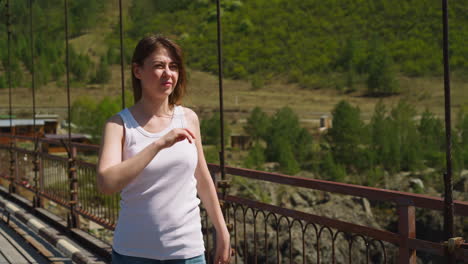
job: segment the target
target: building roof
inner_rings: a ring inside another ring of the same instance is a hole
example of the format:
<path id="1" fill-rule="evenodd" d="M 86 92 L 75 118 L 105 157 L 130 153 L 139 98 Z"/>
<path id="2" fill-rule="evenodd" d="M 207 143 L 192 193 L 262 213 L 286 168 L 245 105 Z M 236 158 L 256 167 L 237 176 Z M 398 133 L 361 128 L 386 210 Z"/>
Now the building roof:
<path id="1" fill-rule="evenodd" d="M 32 119 L 12 119 L 12 126 L 31 126 L 34 124 L 34 120 Z M 10 120 L 8 119 L 4 119 L 0 120 L 0 127 L 10 127 Z M 44 125 L 45 121 L 50 121 L 48 120 L 40 119 L 36 119 L 36 125 Z"/>
<path id="2" fill-rule="evenodd" d="M 68 139 L 68 134 L 45 134 L 44 137 L 48 139 Z M 74 139 L 89 139 L 90 137 L 89 135 L 85 134 L 71 134 L 71 138 Z"/>

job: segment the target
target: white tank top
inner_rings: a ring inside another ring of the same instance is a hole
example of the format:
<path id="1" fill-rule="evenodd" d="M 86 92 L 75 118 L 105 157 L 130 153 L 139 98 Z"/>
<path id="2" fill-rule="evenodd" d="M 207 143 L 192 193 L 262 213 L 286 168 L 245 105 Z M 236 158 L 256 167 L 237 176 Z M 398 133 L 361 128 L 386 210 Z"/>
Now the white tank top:
<path id="1" fill-rule="evenodd" d="M 197 197 L 196 186 L 196 180 L 194 174 L 198 159 L 196 146 L 185 140 L 160 151 L 140 174 L 121 191 L 120 211 L 117 225 L 114 234 L 113 249 L 120 254 L 161 260 L 172 259 L 184 259 L 193 257 L 203 254 L 204 249 L 199 208 L 200 201 Z M 129 159 L 151 143 L 164 135 L 174 128 L 186 128 L 186 123 L 182 106 L 175 106 L 174 113 L 170 125 L 159 133 L 151 133 L 143 129 L 134 118 L 129 110 L 125 109 L 118 113 L 123 120 L 125 132 L 125 140 L 123 148 L 123 160 Z"/>

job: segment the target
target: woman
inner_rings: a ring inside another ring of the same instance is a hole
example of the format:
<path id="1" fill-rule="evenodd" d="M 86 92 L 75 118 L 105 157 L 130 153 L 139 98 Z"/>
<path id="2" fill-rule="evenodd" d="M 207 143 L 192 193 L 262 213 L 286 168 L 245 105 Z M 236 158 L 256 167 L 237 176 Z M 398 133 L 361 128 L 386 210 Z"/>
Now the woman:
<path id="1" fill-rule="evenodd" d="M 132 75 L 135 103 L 132 107 L 123 110 L 108 120 L 105 125 L 98 166 L 98 176 L 97 181 L 99 189 L 106 194 L 121 192 L 121 208 L 114 238 L 112 257 L 114 264 L 127 263 L 171 263 L 204 263 L 204 247 L 202 235 L 197 193 L 203 203 L 216 230 L 217 240 L 214 263 L 229 263 L 230 255 L 230 237 L 222 214 L 214 185 L 211 179 L 203 153 L 198 117 L 193 111 L 179 105 L 185 92 L 186 74 L 180 47 L 170 40 L 164 37 L 152 35 L 144 38 L 136 46 L 132 60 Z"/>

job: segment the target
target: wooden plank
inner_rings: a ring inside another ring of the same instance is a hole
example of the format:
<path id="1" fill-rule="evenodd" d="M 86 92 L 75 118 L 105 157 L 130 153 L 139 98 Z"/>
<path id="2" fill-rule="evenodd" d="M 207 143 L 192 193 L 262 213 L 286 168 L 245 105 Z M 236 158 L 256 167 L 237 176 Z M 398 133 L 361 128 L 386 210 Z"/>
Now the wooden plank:
<path id="1" fill-rule="evenodd" d="M 0 249 L 0 264 L 4 264 L 9 263 L 5 257 L 4 257 L 2 252 L 1 251 Z"/>
<path id="2" fill-rule="evenodd" d="M 22 256 L 18 251 L 17 249 L 13 247 L 8 238 L 9 238 L 8 234 L 5 233 L 4 230 L 0 229 L 0 250 L 2 254 L 6 259 L 8 261 L 7 263 L 23 264 L 27 264 L 30 262 Z"/>
<path id="3" fill-rule="evenodd" d="M 4 233 L 11 236 L 12 239 L 9 239 L 9 241 L 24 257 L 30 261 L 27 263 L 43 264 L 47 264 L 51 262 L 64 264 L 61 262 L 57 262 L 50 260 L 57 257 L 42 244 L 20 227 L 15 224 L 14 221 L 10 221 L 8 225 L 3 224 L 5 223 L 0 222 L 0 229 L 4 228 L 3 229 Z"/>

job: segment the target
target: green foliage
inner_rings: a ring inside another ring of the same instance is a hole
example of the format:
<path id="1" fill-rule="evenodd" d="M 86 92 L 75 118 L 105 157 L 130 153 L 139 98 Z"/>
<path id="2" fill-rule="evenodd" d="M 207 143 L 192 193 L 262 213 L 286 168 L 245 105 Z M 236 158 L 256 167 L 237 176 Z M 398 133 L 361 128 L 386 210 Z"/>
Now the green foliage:
<path id="1" fill-rule="evenodd" d="M 376 105 L 374 111 L 370 124 L 371 138 L 370 146 L 371 150 L 375 153 L 376 159 L 376 163 L 380 164 L 384 164 L 387 160 L 391 158 L 390 155 L 391 143 L 388 139 L 391 132 L 389 129 L 388 119 L 386 119 L 387 113 L 385 106 L 381 100 Z"/>
<path id="2" fill-rule="evenodd" d="M 111 72 L 107 63 L 105 60 L 101 60 L 101 61 L 96 72 L 94 77 L 92 80 L 92 82 L 99 84 L 103 84 L 109 82 L 112 76 L 111 77 Z"/>
<path id="3" fill-rule="evenodd" d="M 444 127 L 442 121 L 433 114 L 426 109 L 423 113 L 421 117 L 420 123 L 418 127 L 419 137 L 421 144 L 421 148 L 423 152 L 424 158 L 427 162 L 427 165 L 434 168 L 444 168 L 444 146 L 445 138 Z"/>
<path id="4" fill-rule="evenodd" d="M 254 144 L 254 145 L 249 151 L 247 158 L 244 161 L 244 166 L 247 168 L 259 170 L 264 170 L 264 163 L 266 162 L 265 153 L 264 154 L 265 150 L 258 142 Z"/>
<path id="5" fill-rule="evenodd" d="M 205 160 L 209 163 L 219 163 L 219 151 L 217 147 L 218 146 L 210 146 L 204 145 L 204 150 Z"/>
<path id="6" fill-rule="evenodd" d="M 302 165 L 311 157 L 312 151 L 312 136 L 308 133 L 306 129 L 300 127 L 299 120 L 297 116 L 290 107 L 283 107 L 277 111 L 275 115 L 271 119 L 271 124 L 264 138 L 267 143 L 266 156 L 268 161 L 276 161 L 280 163 L 280 169 L 284 172 L 292 174 L 297 173 Z"/>
<path id="7" fill-rule="evenodd" d="M 70 54 L 69 52 L 70 60 L 70 72 L 74 75 L 76 80 L 82 82 L 86 81 L 88 76 L 89 70 L 92 64 L 91 60 L 86 55 L 78 54 L 73 50 L 75 49 L 70 49 Z"/>
<path id="8" fill-rule="evenodd" d="M 285 173 L 290 175 L 294 175 L 300 171 L 300 164 L 296 159 L 293 152 L 293 148 L 289 141 L 286 137 L 278 137 L 273 139 L 273 140 L 269 146 L 273 146 L 270 148 L 277 151 L 277 160 L 280 165 L 280 170 Z"/>
<path id="9" fill-rule="evenodd" d="M 105 5 L 105 1 L 81 0 L 79 1 L 71 1 L 69 9 L 70 23 L 70 31 L 72 36 L 78 36 L 82 34 L 91 29 L 95 28 L 99 21 L 99 14 L 103 9 Z"/>
<path id="10" fill-rule="evenodd" d="M 368 68 L 367 70 L 369 74 L 367 81 L 368 93 L 375 96 L 389 95 L 394 94 L 398 92 L 398 84 L 396 80 L 391 58 L 389 53 L 385 47 L 378 40 L 374 40 L 371 47 L 370 54 L 368 61 Z"/>
<path id="11" fill-rule="evenodd" d="M 106 58 L 106 60 L 109 65 L 112 64 L 120 64 L 120 50 L 116 48 L 110 47 L 109 47 L 107 51 Z"/>
<path id="12" fill-rule="evenodd" d="M 322 163 L 320 165 L 320 170 L 322 175 L 328 180 L 341 182 L 345 180 L 346 175 L 346 171 L 344 167 L 338 163 L 335 162 L 332 153 L 328 152 L 327 151 L 325 155 L 322 159 Z"/>
<path id="13" fill-rule="evenodd" d="M 391 112 L 391 128 L 392 133 L 390 136 L 394 137 L 396 142 L 395 147 L 399 147 L 395 151 L 396 157 L 400 157 L 400 170 L 413 170 L 421 167 L 421 146 L 417 126 L 415 120 L 416 112 L 411 105 L 404 101 L 400 101 L 396 107 Z"/>
<path id="14" fill-rule="evenodd" d="M 0 75 L 0 89 L 7 88 L 8 88 L 7 78 L 3 75 Z"/>
<path id="15" fill-rule="evenodd" d="M 364 183 L 365 185 L 370 186 L 377 186 L 380 181 L 384 178 L 385 171 L 380 167 L 371 167 L 366 173 L 366 180 Z"/>
<path id="16" fill-rule="evenodd" d="M 336 65 L 337 70 L 345 72 L 345 80 L 347 91 L 355 91 L 354 84 L 356 81 L 358 73 L 365 73 L 365 70 L 363 68 L 367 60 L 364 48 L 364 44 L 362 42 L 350 37 L 346 42 L 345 46 L 344 46 L 340 55 L 337 60 Z"/>
<path id="17" fill-rule="evenodd" d="M 32 2 L 33 24 L 33 43 L 35 80 L 37 87 L 44 85 L 51 81 L 57 81 L 65 75 L 65 55 L 63 13 L 63 0 L 39 0 Z M 12 30 L 10 46 L 12 87 L 28 86 L 29 76 L 32 71 L 32 67 L 29 10 L 29 5 L 27 1 L 10 1 L 10 7 Z M 96 26 L 106 1 L 80 0 L 81 1 L 71 1 L 69 7 L 69 26 L 70 38 L 79 35 Z M 70 70 L 77 79 L 83 82 L 87 82 L 88 72 L 91 64 L 89 58 L 85 55 L 76 56 L 72 48 L 70 48 Z M 7 41 L 2 39 L 0 43 L 0 57 L 5 70 L 7 65 Z M 5 23 L 0 23 L 0 31 L 6 32 Z M 5 5 L 1 4 L 0 13 L 5 14 Z"/>
<path id="18" fill-rule="evenodd" d="M 438 130 L 437 120 L 433 120 L 431 113 L 426 113 L 426 117 L 422 119 L 423 125 L 417 125 L 415 121 L 416 113 L 413 107 L 404 101 L 400 101 L 397 106 L 387 113 L 384 105 L 380 102 L 376 105 L 370 125 L 371 138 L 370 147 L 375 154 L 375 162 L 390 172 L 397 172 L 401 170 L 413 170 L 421 168 L 422 164 L 424 148 L 428 149 L 428 153 L 427 158 L 433 157 L 434 150 L 439 147 L 439 143 L 437 139 L 429 135 L 421 136 L 421 132 L 428 133 L 429 129 L 433 133 Z M 437 146 L 432 145 L 437 141 Z M 420 142 L 426 142 L 426 146 L 425 144 Z"/>
<path id="19" fill-rule="evenodd" d="M 454 152 L 454 160 L 457 166 L 456 166 L 459 170 L 463 168 L 468 168 L 468 114 L 462 110 L 458 114 L 458 121 L 456 125 L 456 132 L 453 138 Z"/>
<path id="20" fill-rule="evenodd" d="M 251 84 L 252 90 L 258 90 L 264 87 L 265 81 L 261 75 L 257 74 L 253 76 L 251 80 Z"/>
<path id="21" fill-rule="evenodd" d="M 408 75 L 417 75 L 436 74 L 440 69 L 441 53 L 440 34 L 441 28 L 439 3 L 432 1 L 419 1 L 414 2 L 383 0 L 378 3 L 370 0 L 356 1 L 281 0 L 235 1 L 222 1 L 224 68 L 225 77 L 232 78 L 251 79 L 253 88 L 261 87 L 253 76 L 260 75 L 266 82 L 273 76 L 280 75 L 307 88 L 336 87 L 336 83 L 345 83 L 348 90 L 353 91 L 356 83 L 369 76 L 369 93 L 375 95 L 386 95 L 398 92 L 398 84 L 395 80 L 395 74 L 399 70 Z M 162 1 L 143 0 L 133 1 L 129 12 L 129 19 L 126 37 L 130 43 L 134 43 L 145 34 L 154 31 L 177 38 L 187 55 L 187 61 L 190 67 L 199 70 L 217 73 L 216 38 L 216 10 L 214 2 L 209 0 L 185 1 Z M 451 59 L 454 69 L 467 69 L 466 59 L 468 52 L 465 41 L 468 31 L 466 27 L 454 26 L 451 30 L 453 37 L 451 41 Z M 466 25 L 468 21 L 463 3 L 457 1 L 450 6 L 455 25 Z M 343 73 L 339 82 L 331 81 L 329 76 L 333 70 Z M 373 36 L 381 36 L 374 42 Z M 114 34 L 115 41 L 119 34 Z M 395 67 L 393 62 L 397 63 L 399 67 Z"/>
<path id="22" fill-rule="evenodd" d="M 209 145 L 215 145 L 220 146 L 221 142 L 221 135 L 220 116 L 219 112 L 213 114 L 210 118 L 204 119 L 201 122 L 201 132 L 203 143 Z M 231 134 L 230 128 L 226 121 L 224 124 L 224 144 L 227 145 L 229 138 Z"/>
<path id="23" fill-rule="evenodd" d="M 73 123 L 77 124 L 79 128 L 78 132 L 92 133 L 97 130 L 96 125 L 94 121 L 95 116 L 94 115 L 97 107 L 97 103 L 92 97 L 83 96 L 76 99 L 73 104 L 71 110 L 71 119 Z"/>
<path id="24" fill-rule="evenodd" d="M 258 106 L 252 110 L 250 115 L 247 119 L 247 123 L 244 127 L 245 132 L 254 139 L 255 143 L 254 147 L 250 150 L 249 155 L 245 161 L 245 165 L 250 168 L 259 168 L 266 160 L 275 162 L 279 162 L 281 171 L 289 174 L 295 174 L 310 163 L 310 159 L 312 155 L 312 137 L 306 129 L 300 127 L 298 116 L 288 107 L 281 108 L 270 119 Z M 266 143 L 266 149 L 262 148 L 259 142 L 261 140 Z"/>
<path id="25" fill-rule="evenodd" d="M 253 89 L 260 89 L 274 77 L 284 78 L 308 89 L 335 87 L 352 91 L 358 87 L 356 83 L 366 79 L 370 94 L 380 96 L 398 93 L 397 71 L 410 76 L 437 74 L 441 71 L 440 8 L 436 1 L 370 1 L 269 0 L 243 1 L 227 0 L 222 2 L 224 66 L 225 77 L 250 80 Z M 393 109 L 387 109 L 381 104 L 377 105 L 370 124 L 366 127 L 360 119 L 359 109 L 342 102 L 334 109 L 334 126 L 327 136 L 331 149 L 321 164 L 331 179 L 344 179 L 346 171 L 368 172 L 367 182 L 378 182 L 383 170 L 392 171 L 420 169 L 423 159 L 428 166 L 442 168 L 444 164 L 442 125 L 439 119 L 427 111 L 423 113 L 419 122 L 415 122 L 416 112 L 403 101 Z M 185 52 L 188 64 L 193 69 L 217 73 L 216 32 L 216 12 L 213 0 L 140 0 L 132 2 L 125 19 L 124 56 L 128 64 L 135 42 L 145 34 L 155 30 L 177 40 Z M 246 162 L 259 166 L 264 159 L 280 162 L 281 171 L 293 174 L 312 160 L 312 140 L 307 131 L 298 125 L 298 119 L 292 111 L 283 109 L 270 118 L 259 109 L 254 109 L 244 130 L 257 141 Z M 63 15 L 63 2 L 59 0 L 33 0 L 34 24 L 34 59 L 37 85 L 42 85 L 62 79 L 65 73 L 65 57 Z M 11 75 L 12 87 L 27 86 L 32 68 L 30 53 L 28 1 L 10 1 L 12 17 L 11 62 Z M 117 24 L 107 40 L 107 53 L 95 67 L 89 57 L 70 47 L 70 68 L 73 80 L 86 84 L 90 78 L 97 83 L 103 83 L 110 78 L 108 65 L 121 63 Z M 120 98 L 107 98 L 100 103 L 88 98 L 77 100 L 74 106 L 72 121 L 78 124 L 81 132 L 92 134 L 95 141 L 99 139 L 104 120 L 119 110 Z M 468 18 L 464 1 L 454 1 L 450 7 L 450 14 L 454 22 L 451 28 L 451 61 L 453 69 L 463 73 L 468 71 L 468 47 L 466 43 Z M 81 0 L 70 2 L 69 10 L 71 39 L 96 28 L 108 1 Z M 459 169 L 468 166 L 468 116 L 462 113 L 453 134 L 454 166 Z M 220 144 L 219 117 L 202 121 L 202 134 L 206 144 Z M 7 87 L 6 64 L 7 52 L 6 41 L 4 37 L 0 41 L 0 54 L 1 64 L 0 87 Z M 206 155 L 218 159 L 217 148 L 211 148 Z M 6 32 L 5 23 L 0 23 L 0 32 Z M 0 13 L 5 14 L 4 5 L 0 5 Z"/>
<path id="26" fill-rule="evenodd" d="M 247 123 L 244 127 L 244 131 L 249 135 L 256 141 L 257 141 L 261 138 L 265 139 L 268 133 L 268 130 L 270 126 L 270 120 L 266 113 L 263 112 L 260 107 L 255 107 L 252 111 L 250 115 L 247 119 Z"/>
<path id="27" fill-rule="evenodd" d="M 113 98 L 107 97 L 98 102 L 93 98 L 83 96 L 76 99 L 72 105 L 71 118 L 72 122 L 78 125 L 77 131 L 91 135 L 93 143 L 99 143 L 102 135 L 102 129 L 106 121 L 112 116 L 119 112 L 122 104 L 120 95 Z M 133 98 L 127 91 L 125 95 L 126 99 L 126 104 L 128 107 L 133 100 Z"/>
<path id="28" fill-rule="evenodd" d="M 333 118 L 333 127 L 327 132 L 327 137 L 331 146 L 334 159 L 337 163 L 345 164 L 350 170 L 352 166 L 361 166 L 359 159 L 363 156 L 361 155 L 362 140 L 365 132 L 363 123 L 360 118 L 360 108 L 351 106 L 347 101 L 340 101 L 335 107 L 332 112 Z"/>
<path id="29" fill-rule="evenodd" d="M 326 135 L 331 151 L 328 155 L 333 157 L 325 157 L 320 165 L 321 169 L 330 175 L 340 175 L 340 169 L 334 169 L 337 164 L 353 172 L 367 177 L 351 181 L 361 184 L 373 185 L 381 181 L 385 171 L 392 173 L 402 171 L 412 171 L 421 169 L 424 165 L 434 168 L 443 169 L 445 162 L 443 125 L 439 118 L 427 110 L 422 114 L 419 122 L 415 122 L 417 115 L 415 109 L 405 101 L 401 101 L 389 111 L 381 101 L 376 104 L 372 118 L 368 125 L 363 124 L 359 116 L 359 108 L 350 106 L 347 102 L 343 101 L 338 103 L 333 111 L 333 126 Z M 454 137 L 454 167 L 459 169 L 465 166 L 464 156 L 466 152 L 461 139 L 461 129 L 464 119 L 459 117 L 460 122 L 457 126 L 457 132 Z M 468 132 L 468 120 L 467 122 L 466 128 Z"/>

